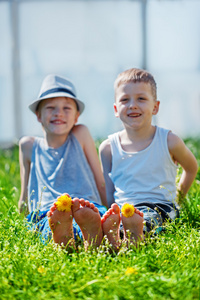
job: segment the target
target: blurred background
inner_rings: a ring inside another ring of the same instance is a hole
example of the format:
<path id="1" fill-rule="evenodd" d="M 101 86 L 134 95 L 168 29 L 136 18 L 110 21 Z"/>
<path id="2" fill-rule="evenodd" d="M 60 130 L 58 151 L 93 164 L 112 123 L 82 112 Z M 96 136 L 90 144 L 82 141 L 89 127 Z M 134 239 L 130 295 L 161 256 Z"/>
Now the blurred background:
<path id="1" fill-rule="evenodd" d="M 23 135 L 42 135 L 41 127 L 35 116 L 28 108 L 28 104 L 37 98 L 42 81 L 47 74 L 52 73 L 62 75 L 71 79 L 76 86 L 77 96 L 85 103 L 86 109 L 78 121 L 88 126 L 94 139 L 105 138 L 109 134 L 122 129 L 121 122 L 115 118 L 113 109 L 114 95 L 113 84 L 118 73 L 132 67 L 145 68 L 153 74 L 157 82 L 158 88 L 158 98 L 161 102 L 159 113 L 154 121 L 157 125 L 168 128 L 183 138 L 190 137 L 196 137 L 200 135 L 200 0 L 70 0 L 23 0 L 0 0 L 0 145 L 16 142 Z"/>

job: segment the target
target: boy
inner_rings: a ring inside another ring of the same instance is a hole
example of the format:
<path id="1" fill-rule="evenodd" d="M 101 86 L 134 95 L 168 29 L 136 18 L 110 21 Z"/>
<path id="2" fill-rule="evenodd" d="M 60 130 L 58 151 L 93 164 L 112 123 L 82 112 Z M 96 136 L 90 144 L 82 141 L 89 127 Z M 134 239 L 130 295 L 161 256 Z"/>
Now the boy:
<path id="1" fill-rule="evenodd" d="M 144 237 L 143 232 L 151 230 L 154 225 L 162 226 L 163 221 L 168 218 L 175 219 L 178 215 L 177 204 L 181 204 L 193 181 L 197 173 L 198 167 L 196 159 L 181 139 L 170 131 L 152 125 L 152 117 L 158 113 L 160 103 L 157 99 L 156 84 L 152 75 L 146 71 L 134 68 L 125 71 L 118 75 L 114 85 L 115 91 L 115 101 L 114 106 L 115 116 L 120 118 L 124 126 L 124 130 L 111 135 L 100 146 L 100 154 L 106 186 L 107 198 L 108 204 L 112 206 L 102 219 L 104 232 L 115 248 L 119 246 L 119 237 L 120 209 L 126 203 L 134 205 L 136 214 L 135 215 L 133 206 L 128 206 L 128 210 L 133 209 L 133 215 L 128 217 L 122 213 L 122 221 L 124 229 L 124 235 L 127 239 L 127 231 L 129 231 L 130 237 L 133 242 Z M 183 172 L 177 188 L 175 182 L 177 171 L 177 162 L 182 166 Z M 143 228 L 143 216 L 146 224 Z M 109 230 L 112 225 L 114 227 L 111 232 Z"/>
<path id="2" fill-rule="evenodd" d="M 101 221 L 100 214 L 102 215 L 106 210 L 104 206 L 107 206 L 105 184 L 94 142 L 86 126 L 82 125 L 76 125 L 80 114 L 84 111 L 84 106 L 83 102 L 77 99 L 74 85 L 67 79 L 63 77 L 55 75 L 48 75 L 44 80 L 42 84 L 38 99 L 32 103 L 29 107 L 32 112 L 36 114 L 38 120 L 42 125 L 44 134 L 44 138 L 32 137 L 24 137 L 20 140 L 19 147 L 19 151 L 21 182 L 21 193 L 19 201 L 19 209 L 21 213 L 28 200 L 28 205 L 29 213 L 28 220 L 35 223 L 34 228 L 38 229 L 46 239 L 51 233 L 50 226 L 53 233 L 53 238 L 56 243 L 67 245 L 68 243 L 74 245 L 74 235 L 77 229 L 80 236 L 82 234 L 85 241 L 90 244 L 95 237 L 97 246 L 101 242 L 102 236 Z M 59 211 L 55 209 L 53 204 L 56 198 L 67 191 L 73 199 L 72 211 L 67 212 Z M 72 224 L 73 216 L 76 222 L 73 223 L 74 233 L 72 230 Z M 79 229 L 76 223 L 80 225 Z M 48 212 L 49 221 L 47 217 Z"/>

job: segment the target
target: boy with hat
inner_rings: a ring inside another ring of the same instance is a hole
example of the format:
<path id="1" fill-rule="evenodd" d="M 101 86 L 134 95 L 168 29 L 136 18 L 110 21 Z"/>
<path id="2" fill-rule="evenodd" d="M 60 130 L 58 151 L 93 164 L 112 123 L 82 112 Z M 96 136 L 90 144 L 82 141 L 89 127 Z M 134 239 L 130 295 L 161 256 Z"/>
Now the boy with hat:
<path id="1" fill-rule="evenodd" d="M 101 227 L 101 216 L 106 210 L 107 205 L 104 180 L 95 146 L 94 142 L 86 126 L 82 125 L 76 125 L 79 115 L 84 111 L 84 103 L 77 98 L 74 85 L 67 79 L 63 77 L 55 75 L 48 75 L 44 80 L 37 100 L 32 103 L 29 107 L 32 112 L 36 114 L 37 120 L 41 123 L 44 134 L 44 138 L 34 137 L 24 137 L 20 140 L 19 147 L 20 168 L 21 182 L 21 193 L 19 201 L 19 210 L 22 212 L 28 201 L 28 209 L 30 213 L 27 218 L 34 223 L 34 228 L 38 229 L 46 239 L 51 234 L 50 226 L 53 232 L 53 238 L 56 243 L 67 245 L 69 243 L 73 244 L 74 236 L 77 232 L 89 244 L 95 239 L 96 246 L 100 244 L 103 235 Z M 72 203 L 72 209 L 68 212 L 52 209 L 55 199 L 66 192 L 73 198 Z M 47 211 L 48 213 L 49 221 L 47 218 Z M 75 221 L 72 225 L 73 217 Z"/>

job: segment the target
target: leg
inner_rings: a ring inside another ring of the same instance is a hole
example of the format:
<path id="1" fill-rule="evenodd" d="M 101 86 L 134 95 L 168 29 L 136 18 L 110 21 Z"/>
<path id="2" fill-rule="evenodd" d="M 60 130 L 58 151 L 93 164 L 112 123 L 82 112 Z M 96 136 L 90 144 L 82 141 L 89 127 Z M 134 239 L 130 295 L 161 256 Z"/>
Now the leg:
<path id="1" fill-rule="evenodd" d="M 115 203 L 113 204 L 112 204 L 110 209 L 105 213 L 101 220 L 102 224 L 103 232 L 106 237 L 107 235 L 108 240 L 112 246 L 114 250 L 115 251 L 119 250 L 119 248 L 121 244 L 119 228 L 120 224 L 120 219 L 121 221 L 120 214 L 120 210 L 119 206 Z"/>
<path id="2" fill-rule="evenodd" d="M 144 221 L 143 217 L 143 213 L 141 212 L 136 208 L 135 207 L 135 211 L 133 215 L 129 217 L 126 217 L 122 215 L 122 221 L 124 229 L 124 240 L 129 241 L 130 239 L 130 242 L 136 244 L 137 246 L 137 242 L 144 239 L 143 228 L 143 221 Z"/>
<path id="3" fill-rule="evenodd" d="M 161 211 L 159 206 L 154 204 L 155 203 L 146 203 L 144 202 L 137 206 L 137 210 L 138 209 L 141 211 L 139 212 L 143 212 L 143 216 L 145 221 L 144 228 L 143 228 L 146 234 L 147 234 L 150 232 L 154 233 L 158 231 L 159 233 L 162 228 L 163 222 L 163 211 Z"/>
<path id="4" fill-rule="evenodd" d="M 85 248 L 87 249 L 89 245 L 99 246 L 102 240 L 103 236 L 103 234 L 101 224 L 101 218 L 98 210 L 93 203 L 90 203 L 89 201 L 82 199 L 74 198 L 73 201 L 73 205 L 72 209 L 74 218 L 76 222 L 79 226 L 82 232 L 84 241 Z"/>
<path id="5" fill-rule="evenodd" d="M 50 209 L 50 210 L 47 214 L 47 215 L 49 219 L 49 225 L 51 229 L 54 242 L 60 245 L 63 244 L 63 245 L 68 247 L 70 246 L 75 247 L 74 240 L 72 224 L 72 211 L 70 210 L 69 212 L 63 211 L 58 211 L 55 205 L 55 203 Z"/>

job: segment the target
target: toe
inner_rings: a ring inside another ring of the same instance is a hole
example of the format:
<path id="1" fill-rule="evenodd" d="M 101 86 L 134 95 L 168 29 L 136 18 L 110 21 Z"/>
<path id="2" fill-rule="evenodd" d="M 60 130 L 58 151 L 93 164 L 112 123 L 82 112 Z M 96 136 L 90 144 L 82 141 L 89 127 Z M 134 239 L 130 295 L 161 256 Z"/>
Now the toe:
<path id="1" fill-rule="evenodd" d="M 54 212 L 57 208 L 56 209 L 56 204 L 54 203 L 52 207 L 50 209 L 51 212 Z"/>
<path id="2" fill-rule="evenodd" d="M 119 206 L 115 203 L 111 205 L 112 208 L 114 213 L 117 214 L 121 213 L 120 212 L 120 210 Z"/>
<path id="3" fill-rule="evenodd" d="M 80 207 L 80 203 L 78 198 L 75 198 L 72 200 L 73 206 L 72 205 L 73 212 L 77 211 Z"/>
<path id="4" fill-rule="evenodd" d="M 84 207 L 85 205 L 85 201 L 82 197 L 79 201 L 82 206 Z"/>
<path id="5" fill-rule="evenodd" d="M 99 212 L 98 208 L 94 206 L 93 211 L 98 213 Z"/>
<path id="6" fill-rule="evenodd" d="M 95 205 L 92 203 L 90 203 L 90 208 L 93 209 L 95 208 Z"/>
<path id="7" fill-rule="evenodd" d="M 90 202 L 87 200 L 85 200 L 85 206 L 90 208 Z"/>
<path id="8" fill-rule="evenodd" d="M 50 211 L 48 211 L 47 214 L 48 219 L 50 217 L 52 216 L 50 215 L 54 214 Z"/>
<path id="9" fill-rule="evenodd" d="M 135 209 L 135 213 L 139 214 L 142 218 L 143 216 L 143 212 L 142 212 L 136 208 Z"/>

